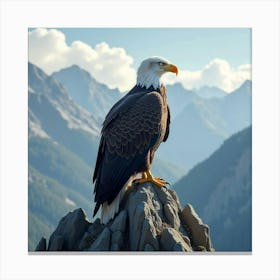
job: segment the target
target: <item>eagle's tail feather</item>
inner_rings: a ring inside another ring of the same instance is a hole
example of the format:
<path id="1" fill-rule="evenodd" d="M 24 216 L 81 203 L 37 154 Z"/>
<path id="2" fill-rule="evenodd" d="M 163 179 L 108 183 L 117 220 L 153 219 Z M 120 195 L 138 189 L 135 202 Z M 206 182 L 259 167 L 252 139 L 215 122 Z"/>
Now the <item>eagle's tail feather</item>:
<path id="1" fill-rule="evenodd" d="M 100 204 L 98 203 L 96 203 L 93 214 L 93 218 L 94 218 L 98 211 L 100 207 Z"/>
<path id="2" fill-rule="evenodd" d="M 131 176 L 124 186 L 113 201 L 109 204 L 106 202 L 102 204 L 101 215 L 101 223 L 103 224 L 107 224 L 110 220 L 114 218 L 115 214 L 119 211 L 119 207 L 122 200 L 126 191 L 126 190 L 133 180 L 135 176 Z"/>

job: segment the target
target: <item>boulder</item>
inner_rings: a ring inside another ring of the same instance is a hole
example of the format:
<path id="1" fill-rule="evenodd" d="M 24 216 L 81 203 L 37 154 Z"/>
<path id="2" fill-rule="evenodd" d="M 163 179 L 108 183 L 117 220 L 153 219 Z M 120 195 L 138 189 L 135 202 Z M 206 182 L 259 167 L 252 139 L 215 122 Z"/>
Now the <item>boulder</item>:
<path id="1" fill-rule="evenodd" d="M 74 251 L 79 249 L 79 242 L 83 235 L 90 225 L 90 223 L 87 219 L 84 211 L 80 208 L 69 213 L 64 217 L 60 221 L 56 229 L 51 236 L 49 242 L 48 250 L 56 248 L 52 243 L 56 242 L 56 246 L 59 243 L 61 247 L 60 250 L 64 251 Z M 61 244 L 63 238 L 63 246 Z"/>
<path id="2" fill-rule="evenodd" d="M 203 224 L 203 222 L 190 204 L 187 204 L 182 211 L 181 215 L 182 217 L 183 224 L 190 232 L 190 237 L 192 241 L 194 247 L 199 250 L 212 251 L 214 250 L 212 246 L 211 240 L 210 237 L 210 231 L 208 225 Z"/>
<path id="3" fill-rule="evenodd" d="M 92 223 L 88 221 L 87 217 L 82 209 L 78 209 L 68 214 L 62 218 L 53 234 L 50 236 L 48 249 L 46 245 L 46 241 L 43 237 L 37 246 L 36 251 L 42 251 L 46 250 L 53 251 L 143 251 L 149 252 L 154 251 L 178 251 L 182 252 L 203 251 L 214 251 L 211 243 L 209 227 L 204 224 L 191 205 L 187 204 L 182 210 L 177 194 L 172 190 L 165 188 L 160 188 L 149 183 L 143 184 L 134 184 L 126 193 L 120 206 L 120 210 L 113 219 L 106 225 L 101 224 L 99 218 L 95 219 Z"/>
<path id="4" fill-rule="evenodd" d="M 43 236 L 36 247 L 35 251 L 46 251 L 47 246 L 46 242 L 47 243 L 45 238 Z"/>

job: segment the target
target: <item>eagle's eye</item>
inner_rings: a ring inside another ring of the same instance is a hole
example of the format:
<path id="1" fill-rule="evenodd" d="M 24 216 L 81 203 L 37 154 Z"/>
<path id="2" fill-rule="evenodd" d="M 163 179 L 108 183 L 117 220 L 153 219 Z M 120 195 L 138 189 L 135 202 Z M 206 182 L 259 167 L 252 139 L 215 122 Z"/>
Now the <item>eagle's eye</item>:
<path id="1" fill-rule="evenodd" d="M 159 62 L 159 66 L 163 66 L 167 64 L 163 62 Z"/>

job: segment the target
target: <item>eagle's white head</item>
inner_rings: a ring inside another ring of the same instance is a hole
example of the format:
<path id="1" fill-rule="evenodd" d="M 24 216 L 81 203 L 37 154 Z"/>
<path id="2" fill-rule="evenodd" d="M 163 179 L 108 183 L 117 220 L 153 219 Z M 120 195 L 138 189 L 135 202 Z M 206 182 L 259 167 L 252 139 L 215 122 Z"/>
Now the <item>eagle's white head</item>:
<path id="1" fill-rule="evenodd" d="M 164 73 L 168 72 L 172 72 L 178 74 L 178 70 L 176 66 L 170 63 L 167 59 L 160 57 L 154 56 L 143 61 L 138 69 L 137 74 L 137 85 L 148 88 L 152 86 L 156 89 L 157 88 L 162 85 L 162 83 L 161 78 Z"/>

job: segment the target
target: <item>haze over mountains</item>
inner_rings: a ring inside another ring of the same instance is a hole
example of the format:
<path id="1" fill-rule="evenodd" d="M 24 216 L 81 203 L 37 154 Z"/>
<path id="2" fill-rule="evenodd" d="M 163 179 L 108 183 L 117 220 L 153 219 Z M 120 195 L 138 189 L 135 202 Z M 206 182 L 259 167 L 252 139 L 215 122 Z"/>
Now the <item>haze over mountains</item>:
<path id="1" fill-rule="evenodd" d="M 196 94 L 203 98 L 209 99 L 212 98 L 219 98 L 224 97 L 228 94 L 226 92 L 219 88 L 215 87 L 204 86 L 202 87 L 194 90 Z"/>
<path id="2" fill-rule="evenodd" d="M 236 132 L 246 127 L 251 124 L 251 81 L 246 81 L 240 88 L 229 94 L 215 87 L 203 87 L 193 91 L 184 89 L 180 83 L 167 86 L 168 102 L 171 109 L 171 116 L 172 120 L 171 133 L 167 142 L 162 144 L 158 151 L 158 155 L 163 159 L 177 164 L 186 171 L 205 158 L 222 144 L 224 140 Z M 99 83 L 84 70 L 74 65 L 54 73 L 53 75 L 67 90 L 72 99 L 78 104 L 94 115 L 100 126 L 109 109 L 122 95 L 117 89 L 111 90 L 105 85 Z M 174 146 L 181 153 L 174 153 Z"/>
<path id="3" fill-rule="evenodd" d="M 28 201 L 29 211 L 29 249 L 34 248 L 35 244 L 42 233 L 47 235 L 50 234 L 60 216 L 66 212 L 73 209 L 76 205 L 82 205 L 90 213 L 92 205 L 90 200 L 92 193 L 92 188 L 90 185 L 91 170 L 96 156 L 96 149 L 99 131 L 98 122 L 92 115 L 72 101 L 67 93 L 60 83 L 55 79 L 48 76 L 36 66 L 29 64 L 28 72 L 29 76 L 28 108 L 29 126 L 28 158 L 29 162 L 29 197 Z"/>
<path id="4" fill-rule="evenodd" d="M 252 136 L 251 126 L 235 134 L 224 142 L 222 146 L 207 159 L 196 166 L 185 176 L 175 184 L 174 188 L 181 200 L 182 204 L 188 203 L 192 203 L 194 207 L 204 222 L 210 226 L 213 244 L 216 250 L 221 251 L 251 251 L 252 247 L 252 222 L 251 218 L 252 212 Z"/>
<path id="5" fill-rule="evenodd" d="M 70 211 L 79 207 L 84 208 L 90 218 L 94 207 L 92 197 L 93 187 L 91 181 L 99 140 L 99 135 L 102 122 L 106 114 L 113 104 L 123 95 L 117 90 L 111 90 L 105 85 L 98 82 L 87 72 L 75 65 L 59 71 L 50 76 L 34 65 L 29 64 L 28 75 L 28 81 L 29 157 L 29 249 L 32 250 L 42 235 L 46 236 L 52 232 L 60 218 Z M 180 83 L 167 87 L 168 97 L 172 118 L 169 140 L 161 145 L 152 168 L 154 175 L 161 176 L 172 184 L 179 180 L 192 167 L 209 156 L 228 138 L 234 133 L 251 124 L 251 82 L 247 81 L 239 89 L 232 93 L 223 95 L 221 90 L 214 88 L 202 89 L 194 91 L 185 90 Z"/>
<path id="6" fill-rule="evenodd" d="M 177 104 L 172 100 L 177 93 L 177 85 L 174 92 L 172 87 L 168 87 L 168 98 L 171 110 L 171 115 L 175 110 L 175 116 L 171 123 L 171 130 L 169 139 L 165 144 L 160 146 L 158 153 L 161 157 L 174 161 L 188 170 L 196 164 L 204 159 L 217 149 L 223 142 L 226 139 L 236 132 L 243 129 L 251 124 L 251 81 L 246 81 L 239 89 L 221 98 L 202 98 L 193 92 L 180 89 L 180 103 L 184 105 L 180 111 L 175 108 Z M 175 153 L 173 147 L 176 147 L 177 153 Z"/>

